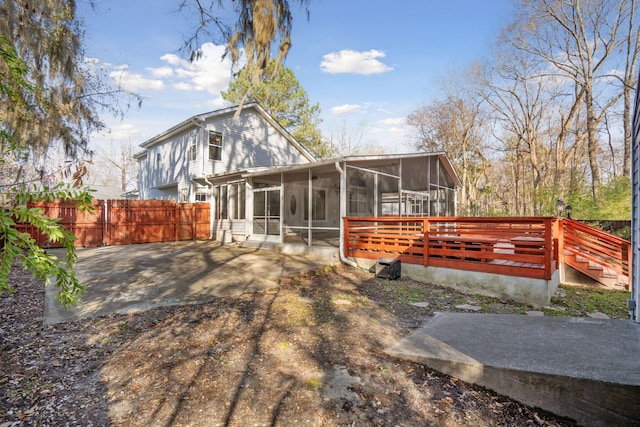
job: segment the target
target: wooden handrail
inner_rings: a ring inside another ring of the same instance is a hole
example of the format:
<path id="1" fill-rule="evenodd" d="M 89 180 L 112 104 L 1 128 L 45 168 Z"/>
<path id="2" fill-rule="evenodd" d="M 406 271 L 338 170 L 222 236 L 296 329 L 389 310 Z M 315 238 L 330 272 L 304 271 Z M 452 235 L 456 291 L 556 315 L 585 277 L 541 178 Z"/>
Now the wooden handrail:
<path id="1" fill-rule="evenodd" d="M 629 277 L 631 265 L 631 243 L 627 240 L 574 220 L 568 219 L 563 219 L 564 250 L 602 266 L 613 270 L 617 273 Z"/>

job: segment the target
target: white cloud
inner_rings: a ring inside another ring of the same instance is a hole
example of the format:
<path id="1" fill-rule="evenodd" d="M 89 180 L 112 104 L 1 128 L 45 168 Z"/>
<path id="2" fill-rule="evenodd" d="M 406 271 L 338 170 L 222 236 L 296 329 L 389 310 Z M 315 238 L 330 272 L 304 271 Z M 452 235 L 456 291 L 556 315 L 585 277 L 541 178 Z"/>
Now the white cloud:
<path id="1" fill-rule="evenodd" d="M 196 60 L 192 62 L 184 59 L 174 54 L 161 55 L 160 59 L 165 65 L 157 67 L 148 67 L 140 72 L 130 72 L 128 65 L 116 65 L 101 63 L 102 68 L 111 70 L 108 74 L 119 86 L 127 90 L 144 95 L 143 91 L 159 91 L 170 89 L 188 92 L 205 91 L 214 96 L 219 96 L 220 92 L 228 87 L 232 74 L 232 65 L 229 58 L 222 59 L 225 47 L 207 43 L 201 47 L 202 55 Z M 96 64 L 100 61 L 90 58 L 86 61 L 90 64 Z"/>
<path id="2" fill-rule="evenodd" d="M 196 90 L 193 85 L 186 82 L 178 82 L 173 85 L 173 86 L 175 89 L 183 91 L 191 91 Z"/>
<path id="3" fill-rule="evenodd" d="M 165 78 L 173 76 L 174 72 L 172 68 L 170 67 L 165 66 L 165 67 L 154 68 L 150 68 L 148 69 L 154 77 L 161 78 Z"/>
<path id="4" fill-rule="evenodd" d="M 403 117 L 399 117 L 397 118 L 391 118 L 383 119 L 378 121 L 378 124 L 385 126 L 401 125 L 405 124 L 406 120 L 407 119 Z"/>
<path id="5" fill-rule="evenodd" d="M 387 56 L 384 52 L 377 50 L 371 50 L 363 52 L 359 52 L 347 49 L 338 52 L 334 52 L 324 55 L 321 64 L 322 71 L 332 74 L 349 73 L 364 75 L 379 74 L 393 70 L 393 69 L 377 59 Z"/>
<path id="6" fill-rule="evenodd" d="M 98 133 L 95 133 L 92 138 L 92 145 L 96 147 L 103 147 L 114 142 L 120 142 L 134 140 L 138 139 L 142 136 L 142 132 L 134 125 L 130 123 L 120 123 L 106 127 Z"/>
<path id="7" fill-rule="evenodd" d="M 162 56 L 161 55 L 160 59 L 165 62 L 166 62 L 171 65 L 181 65 L 187 62 L 178 56 L 174 54 L 166 54 Z"/>
<path id="8" fill-rule="evenodd" d="M 398 136 L 404 136 L 408 134 L 409 132 L 407 128 L 403 127 L 392 127 L 387 130 L 392 134 Z"/>
<path id="9" fill-rule="evenodd" d="M 344 114 L 361 110 L 362 106 L 361 105 L 353 104 L 342 104 L 344 105 L 336 106 L 331 108 L 331 113 L 337 115 Z"/>
<path id="10" fill-rule="evenodd" d="M 172 67 L 173 75 L 180 81 L 174 82 L 173 87 L 185 91 L 206 91 L 213 95 L 217 95 L 228 86 L 231 76 L 231 71 L 232 65 L 229 58 L 222 59 L 225 50 L 225 46 L 218 46 L 211 43 L 205 43 L 201 48 L 202 54 L 198 59 L 192 62 L 183 59 L 173 54 L 165 54 L 160 58 Z"/>
<path id="11" fill-rule="evenodd" d="M 120 69 L 113 71 L 108 75 L 121 87 L 132 92 L 138 92 L 142 90 L 152 90 L 156 91 L 165 89 L 165 83 L 161 80 L 147 78 L 141 74 L 131 73 L 125 69 Z"/>
<path id="12" fill-rule="evenodd" d="M 210 101 L 207 102 L 207 106 L 213 110 L 218 109 L 225 107 L 230 105 L 220 96 L 208 100 Z"/>

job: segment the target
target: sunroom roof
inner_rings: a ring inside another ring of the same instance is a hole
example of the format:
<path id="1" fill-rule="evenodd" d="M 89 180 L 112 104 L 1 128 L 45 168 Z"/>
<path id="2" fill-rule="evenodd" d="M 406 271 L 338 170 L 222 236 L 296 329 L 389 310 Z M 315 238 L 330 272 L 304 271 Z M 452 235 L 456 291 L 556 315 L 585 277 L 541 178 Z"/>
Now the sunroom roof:
<path id="1" fill-rule="evenodd" d="M 333 165 L 336 163 L 348 163 L 352 164 L 363 163 L 369 163 L 377 161 L 383 162 L 388 161 L 425 157 L 438 157 L 447 171 L 453 181 L 455 186 L 459 187 L 461 183 L 447 156 L 444 152 L 434 152 L 430 153 L 418 153 L 379 155 L 346 156 L 338 158 L 323 160 L 311 163 L 288 166 L 274 167 L 263 170 L 255 171 L 249 171 L 242 176 L 245 177 L 253 177 L 270 175 L 275 173 L 279 173 L 302 170 L 314 169 Z"/>

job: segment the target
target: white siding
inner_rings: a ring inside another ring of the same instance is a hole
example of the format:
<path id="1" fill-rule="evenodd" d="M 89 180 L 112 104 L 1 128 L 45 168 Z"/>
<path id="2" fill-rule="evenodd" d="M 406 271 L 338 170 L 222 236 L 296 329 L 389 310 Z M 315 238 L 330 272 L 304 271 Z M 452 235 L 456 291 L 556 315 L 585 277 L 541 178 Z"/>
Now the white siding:
<path id="1" fill-rule="evenodd" d="M 632 258 L 631 279 L 632 295 L 631 299 L 635 301 L 636 307 L 633 316 L 633 320 L 640 323 L 640 285 L 640 81 L 639 79 L 636 93 L 635 106 L 633 122 L 632 161 Z"/>
<path id="2" fill-rule="evenodd" d="M 187 123 L 182 128 L 147 147 L 146 156 L 139 158 L 138 188 L 141 199 L 168 198 L 178 198 L 179 188 L 190 188 L 189 201 L 194 199 L 191 182 L 194 178 L 226 173 L 251 168 L 309 163 L 309 159 L 302 154 L 292 142 L 269 122 L 254 108 L 249 106 L 243 109 L 237 118 L 234 109 L 223 114 L 214 114 L 204 123 Z M 209 130 L 223 133 L 222 159 L 218 160 L 209 159 L 208 142 L 208 134 Z M 197 154 L 195 162 L 189 158 L 189 149 L 195 136 Z"/>
<path id="3" fill-rule="evenodd" d="M 214 117 L 207 121 L 205 125 L 206 129 L 223 133 L 223 143 L 222 159 L 218 161 L 208 159 L 208 137 L 206 135 L 203 147 L 205 152 L 205 171 L 206 175 L 223 173 L 255 167 L 261 167 L 300 164 L 309 162 L 289 141 L 259 114 L 252 108 L 245 108 L 237 118 L 233 118 L 234 112 L 221 116 Z"/>
<path id="4" fill-rule="evenodd" d="M 190 187 L 191 181 L 190 172 L 195 162 L 189 160 L 190 133 L 194 129 L 188 129 L 148 149 L 146 159 L 140 159 L 138 180 L 141 199 L 172 199 L 177 200 L 178 196 L 177 189 L 168 189 L 167 186 L 181 188 Z"/>

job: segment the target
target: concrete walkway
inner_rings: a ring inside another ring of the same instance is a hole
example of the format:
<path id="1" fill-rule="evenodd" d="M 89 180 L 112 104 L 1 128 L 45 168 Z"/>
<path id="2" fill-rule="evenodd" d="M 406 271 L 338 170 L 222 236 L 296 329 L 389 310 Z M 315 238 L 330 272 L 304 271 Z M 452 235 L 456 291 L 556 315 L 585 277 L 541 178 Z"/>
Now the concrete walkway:
<path id="1" fill-rule="evenodd" d="M 218 297 L 232 296 L 276 287 L 278 278 L 284 275 L 317 268 L 327 263 L 321 260 L 308 257 L 288 255 L 277 252 L 220 245 L 213 241 L 188 241 L 178 242 L 114 246 L 78 250 L 77 275 L 87 291 L 78 307 L 66 311 L 55 299 L 56 289 L 53 283 L 46 287 L 45 310 L 45 323 L 50 324 L 113 313 L 128 313 L 161 306 L 189 304 L 206 302 Z M 48 250 L 59 257 L 64 257 L 64 250 Z"/>
<path id="2" fill-rule="evenodd" d="M 587 426 L 613 426 L 640 425 L 640 324 L 624 320 L 605 320 L 585 318 L 550 317 L 534 317 L 517 315 L 437 313 L 420 329 L 386 350 L 389 355 L 417 362 L 467 382 L 478 384 L 532 406 L 541 408 L 562 416 L 570 417 Z"/>

